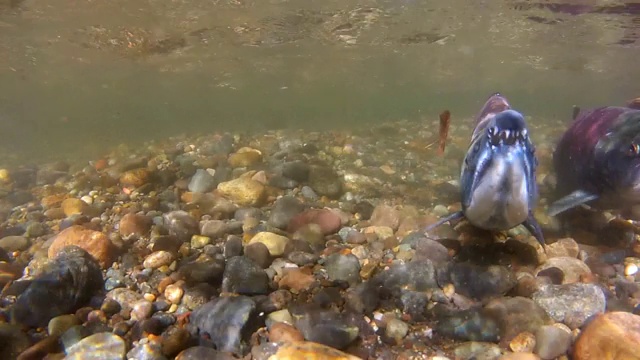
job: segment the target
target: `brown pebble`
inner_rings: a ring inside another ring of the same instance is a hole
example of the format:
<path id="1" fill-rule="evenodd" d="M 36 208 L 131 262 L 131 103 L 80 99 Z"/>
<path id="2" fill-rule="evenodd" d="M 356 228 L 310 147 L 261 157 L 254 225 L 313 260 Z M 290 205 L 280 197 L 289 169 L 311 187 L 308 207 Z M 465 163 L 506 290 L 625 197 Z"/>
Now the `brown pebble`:
<path id="1" fill-rule="evenodd" d="M 282 345 L 274 355 L 269 358 L 271 360 L 297 360 L 301 359 L 312 360 L 361 360 L 357 357 L 318 343 L 306 341 L 299 341 L 301 342 L 286 343 Z"/>
<path id="2" fill-rule="evenodd" d="M 97 231 L 88 229 L 79 225 L 74 225 L 64 230 L 56 235 L 48 250 L 48 255 L 49 259 L 53 259 L 65 246 L 74 245 L 81 247 L 94 257 L 104 269 L 110 266 L 115 255 L 115 248 L 112 243 L 104 233 Z"/>
<path id="3" fill-rule="evenodd" d="M 141 168 L 130 170 L 122 173 L 119 179 L 120 183 L 125 186 L 130 186 L 136 188 L 141 186 L 145 184 L 149 181 L 150 175 L 147 169 Z"/>
<path id="4" fill-rule="evenodd" d="M 137 214 L 129 213 L 122 217 L 119 223 L 119 232 L 123 237 L 127 237 L 133 235 L 138 236 L 138 237 L 147 235 L 151 227 L 151 220 L 148 216 Z"/>
<path id="5" fill-rule="evenodd" d="M 290 289 L 292 293 L 296 294 L 302 291 L 307 290 L 314 284 L 315 280 L 314 276 L 308 273 L 301 269 L 296 268 L 292 268 L 285 273 L 278 283 L 279 288 L 286 288 Z"/>
<path id="6" fill-rule="evenodd" d="M 625 312 L 610 312 L 604 314 L 596 315 L 594 319 L 590 321 L 575 343 L 573 355 L 575 360 L 627 360 L 638 359 L 638 354 L 640 354 L 640 316 Z"/>
<path id="7" fill-rule="evenodd" d="M 291 325 L 281 322 L 277 322 L 272 325 L 269 331 L 269 340 L 272 342 L 289 342 L 302 341 L 305 339 L 300 332 L 296 328 Z"/>
<path id="8" fill-rule="evenodd" d="M 67 217 L 73 215 L 80 214 L 84 214 L 88 205 L 83 201 L 79 199 L 75 198 L 68 198 L 61 202 L 61 207 L 64 213 Z"/>

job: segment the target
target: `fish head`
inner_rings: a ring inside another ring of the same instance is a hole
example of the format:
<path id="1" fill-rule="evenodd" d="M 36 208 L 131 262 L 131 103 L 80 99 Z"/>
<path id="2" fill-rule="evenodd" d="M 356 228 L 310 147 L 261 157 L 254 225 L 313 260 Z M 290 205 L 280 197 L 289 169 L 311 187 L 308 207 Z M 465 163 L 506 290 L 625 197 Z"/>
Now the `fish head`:
<path id="1" fill-rule="evenodd" d="M 640 203 L 640 110 L 632 110 L 621 114 L 610 129 L 596 144 L 594 151 L 594 166 L 600 170 L 597 179 L 592 179 L 598 187 L 605 190 L 604 192 L 613 194 L 616 201 L 621 201 L 628 204 L 635 203 Z"/>
<path id="2" fill-rule="evenodd" d="M 537 186 L 535 176 L 537 164 L 534 147 L 529 136 L 526 122 L 522 114 L 512 109 L 508 109 L 498 113 L 487 121 L 482 131 L 475 133 L 461 169 L 462 208 L 466 218 L 477 227 L 488 229 L 505 230 L 514 227 L 526 220 L 537 199 Z"/>

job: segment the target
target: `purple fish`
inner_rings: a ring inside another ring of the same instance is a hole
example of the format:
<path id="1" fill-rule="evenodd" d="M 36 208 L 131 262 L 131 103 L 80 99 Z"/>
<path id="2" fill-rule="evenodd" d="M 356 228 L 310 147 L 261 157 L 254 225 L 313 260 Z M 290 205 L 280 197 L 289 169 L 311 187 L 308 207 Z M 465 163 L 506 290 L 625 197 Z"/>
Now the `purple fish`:
<path id="1" fill-rule="evenodd" d="M 557 176 L 556 192 L 559 199 L 550 205 L 548 212 L 553 216 L 580 205 L 585 204 L 597 209 L 616 209 L 625 212 L 630 211 L 634 205 L 640 204 L 640 112 L 632 102 L 626 107 L 618 107 L 612 106 L 595 108 L 576 112 L 574 121 L 560 139 L 553 157 L 554 166 Z"/>

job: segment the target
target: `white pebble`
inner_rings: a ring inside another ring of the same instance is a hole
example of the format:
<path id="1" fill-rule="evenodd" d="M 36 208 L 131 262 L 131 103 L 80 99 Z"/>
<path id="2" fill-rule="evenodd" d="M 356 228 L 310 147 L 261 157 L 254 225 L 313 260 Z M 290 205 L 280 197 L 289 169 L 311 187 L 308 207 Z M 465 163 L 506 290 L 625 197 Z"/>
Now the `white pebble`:
<path id="1" fill-rule="evenodd" d="M 626 276 L 631 276 L 635 275 L 638 271 L 638 267 L 636 264 L 630 263 L 632 264 L 628 264 L 625 268 L 625 272 L 624 270 Z"/>
<path id="2" fill-rule="evenodd" d="M 82 196 L 80 199 L 87 204 L 90 205 L 93 203 L 93 198 L 91 196 L 85 195 L 86 196 Z"/>

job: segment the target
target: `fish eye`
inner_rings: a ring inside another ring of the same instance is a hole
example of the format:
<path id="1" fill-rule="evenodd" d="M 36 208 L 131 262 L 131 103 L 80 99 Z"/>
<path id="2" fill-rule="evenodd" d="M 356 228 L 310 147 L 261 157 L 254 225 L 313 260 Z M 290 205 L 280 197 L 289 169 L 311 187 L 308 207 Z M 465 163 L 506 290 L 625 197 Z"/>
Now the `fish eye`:
<path id="1" fill-rule="evenodd" d="M 640 145 L 633 143 L 635 144 L 631 144 L 628 149 L 627 152 L 629 156 L 636 156 L 640 155 Z"/>

